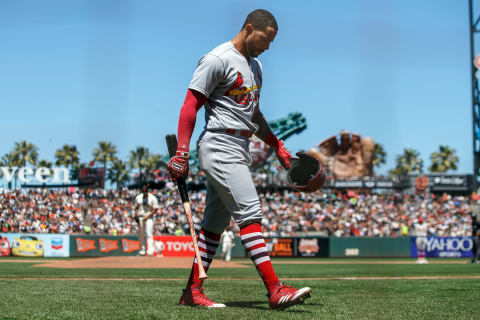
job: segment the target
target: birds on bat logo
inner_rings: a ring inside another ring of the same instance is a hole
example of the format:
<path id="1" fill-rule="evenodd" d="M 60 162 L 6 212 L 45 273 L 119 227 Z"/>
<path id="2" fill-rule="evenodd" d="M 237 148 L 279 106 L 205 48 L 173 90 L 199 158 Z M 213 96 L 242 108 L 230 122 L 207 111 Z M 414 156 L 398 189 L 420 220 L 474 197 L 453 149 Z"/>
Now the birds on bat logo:
<path id="1" fill-rule="evenodd" d="M 231 96 L 236 103 L 241 104 L 248 104 L 252 102 L 258 101 L 259 97 L 258 90 L 255 89 L 261 89 L 261 85 L 256 85 L 248 88 L 244 86 L 244 79 L 243 75 L 239 72 L 237 72 L 237 77 L 233 84 L 230 87 L 224 94 L 226 96 Z"/>

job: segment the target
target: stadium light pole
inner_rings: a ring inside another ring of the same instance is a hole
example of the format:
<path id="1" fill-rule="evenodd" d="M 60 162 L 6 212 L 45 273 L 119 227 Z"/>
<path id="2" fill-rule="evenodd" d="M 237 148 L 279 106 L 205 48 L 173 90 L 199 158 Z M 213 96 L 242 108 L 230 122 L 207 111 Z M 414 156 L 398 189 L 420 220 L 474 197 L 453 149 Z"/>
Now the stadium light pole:
<path id="1" fill-rule="evenodd" d="M 475 43 L 476 37 L 480 32 L 478 28 L 480 20 L 480 14 L 474 13 L 473 0 L 469 0 L 469 14 L 470 36 L 470 57 L 472 89 L 472 113 L 473 145 L 474 166 L 473 179 L 473 187 L 476 191 L 479 184 L 480 156 L 480 100 L 479 81 L 478 77 L 480 77 L 480 59 L 476 59 L 475 53 L 476 53 Z M 478 56 L 480 57 L 480 52 L 478 52 Z"/>

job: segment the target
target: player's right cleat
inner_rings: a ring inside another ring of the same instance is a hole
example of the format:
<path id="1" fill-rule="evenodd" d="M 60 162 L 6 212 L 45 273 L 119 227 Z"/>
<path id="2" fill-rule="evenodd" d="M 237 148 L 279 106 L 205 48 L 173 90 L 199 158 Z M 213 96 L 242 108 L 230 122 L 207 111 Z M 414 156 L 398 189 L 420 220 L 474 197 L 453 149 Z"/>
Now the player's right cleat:
<path id="1" fill-rule="evenodd" d="M 312 290 L 308 287 L 300 289 L 295 289 L 290 286 L 282 285 L 284 284 L 279 283 L 274 289 L 272 294 L 267 294 L 267 297 L 269 297 L 269 304 L 271 309 L 284 309 L 291 306 L 296 304 L 303 303 L 305 299 L 310 298 Z"/>
<path id="2" fill-rule="evenodd" d="M 212 308 L 218 308 L 227 307 L 223 304 L 214 302 L 203 293 L 204 290 L 201 286 L 192 290 L 184 289 L 182 295 L 180 299 L 179 304 L 183 305 L 192 306 L 196 306 Z"/>

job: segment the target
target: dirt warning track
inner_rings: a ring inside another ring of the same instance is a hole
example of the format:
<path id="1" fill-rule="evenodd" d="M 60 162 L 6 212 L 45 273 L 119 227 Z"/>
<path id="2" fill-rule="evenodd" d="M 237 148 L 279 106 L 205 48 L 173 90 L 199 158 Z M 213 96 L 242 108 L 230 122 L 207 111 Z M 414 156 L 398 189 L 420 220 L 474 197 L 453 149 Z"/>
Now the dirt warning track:
<path id="1" fill-rule="evenodd" d="M 165 268 L 191 268 L 192 266 L 193 258 L 166 258 L 144 257 L 126 257 L 112 257 L 92 258 L 68 260 L 43 261 L 39 264 L 33 265 L 36 267 L 61 268 L 65 268 L 69 269 L 74 268 L 88 269 L 99 268 L 113 269 L 124 268 L 142 269 Z M 233 262 L 228 262 L 218 259 L 213 261 L 212 266 L 215 268 L 247 268 L 245 265 Z"/>
<path id="2" fill-rule="evenodd" d="M 158 268 L 162 269 L 179 268 L 191 268 L 193 258 L 178 257 L 160 258 L 153 257 L 123 256 L 115 257 L 102 257 L 65 260 L 57 259 L 48 260 L 22 259 L 15 258 L 9 259 L 0 259 L 0 264 L 3 262 L 17 262 L 32 263 L 34 267 L 54 268 L 75 269 L 123 269 L 127 268 L 136 269 L 153 269 Z M 415 260 L 387 260 L 383 259 L 373 260 L 350 260 L 332 259 L 292 260 L 274 259 L 272 261 L 274 265 L 285 264 L 304 264 L 314 265 L 347 264 L 414 264 Z M 213 260 L 212 265 L 213 268 L 245 268 L 252 267 L 252 262 L 248 259 L 236 260 L 227 262 L 219 258 Z M 435 264 L 464 264 L 467 262 L 460 260 L 432 259 L 428 263 Z"/>

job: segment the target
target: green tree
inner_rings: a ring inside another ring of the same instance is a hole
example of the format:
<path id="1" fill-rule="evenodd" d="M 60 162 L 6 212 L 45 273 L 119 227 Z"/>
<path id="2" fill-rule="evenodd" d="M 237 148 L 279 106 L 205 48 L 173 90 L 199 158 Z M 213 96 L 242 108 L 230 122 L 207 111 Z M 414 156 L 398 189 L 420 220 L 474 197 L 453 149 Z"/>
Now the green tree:
<path id="1" fill-rule="evenodd" d="M 13 154 L 15 158 L 17 161 L 17 165 L 22 166 L 26 166 L 27 162 L 35 166 L 38 159 L 38 148 L 33 144 L 27 142 L 27 141 L 24 140 L 19 142 L 15 142 L 15 145 L 13 150 Z"/>
<path id="2" fill-rule="evenodd" d="M 67 168 L 78 166 L 79 162 L 79 153 L 75 145 L 63 145 L 62 149 L 57 149 L 55 155 L 56 160 L 55 164 L 57 165 L 61 165 Z"/>
<path id="3" fill-rule="evenodd" d="M 419 152 L 411 148 L 405 148 L 403 154 L 396 156 L 396 167 L 388 172 L 390 176 L 397 176 L 395 177 L 405 176 L 412 172 L 422 172 L 423 166 L 423 162 L 420 158 Z"/>
<path id="4" fill-rule="evenodd" d="M 386 151 L 384 149 L 383 145 L 379 144 L 380 143 L 375 143 L 374 155 L 372 165 L 373 163 L 373 166 L 378 168 L 382 165 L 386 163 L 386 159 L 387 155 Z"/>
<path id="5" fill-rule="evenodd" d="M 161 158 L 160 154 L 155 154 L 153 153 L 149 154 L 145 163 L 145 172 L 147 175 L 151 174 L 159 167 L 159 163 Z"/>
<path id="6" fill-rule="evenodd" d="M 52 162 L 50 162 L 44 159 L 41 160 L 37 162 L 37 167 L 43 167 L 51 169 L 52 165 L 53 165 Z"/>
<path id="7" fill-rule="evenodd" d="M 127 163 L 119 159 L 115 159 L 117 160 L 114 160 L 112 165 L 109 169 L 107 174 L 107 178 L 112 184 L 116 184 L 117 188 L 118 189 L 128 183 L 130 179 L 130 176 L 129 171 L 127 167 Z"/>
<path id="8" fill-rule="evenodd" d="M 93 149 L 93 153 L 94 161 L 101 161 L 105 170 L 106 173 L 107 171 L 107 166 L 108 162 L 112 162 L 116 160 L 117 160 L 116 153 L 117 155 L 117 150 L 115 145 L 114 145 L 110 142 L 104 141 L 100 141 L 98 144 L 98 148 Z"/>
<path id="9" fill-rule="evenodd" d="M 129 168 L 134 169 L 139 169 L 139 174 L 145 173 L 145 168 L 147 167 L 149 156 L 150 158 L 150 152 L 148 148 L 140 146 L 138 146 L 133 150 L 131 150 L 129 155 L 128 164 Z"/>
<path id="10" fill-rule="evenodd" d="M 459 160 L 458 156 L 456 154 L 456 150 L 444 145 L 439 145 L 439 152 L 434 152 L 430 155 L 431 163 L 429 170 L 432 172 L 439 172 L 443 173 L 449 170 L 457 170 L 457 167 Z"/>

